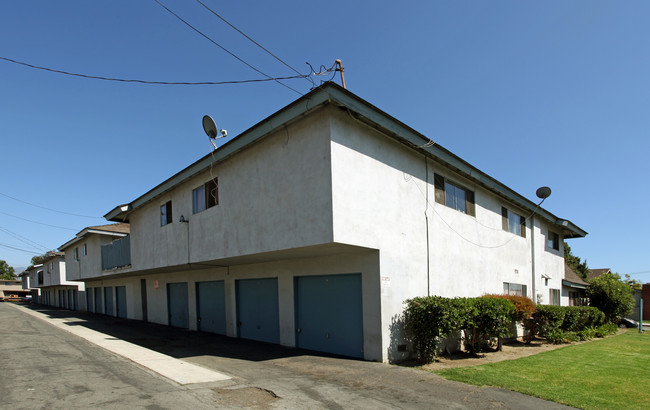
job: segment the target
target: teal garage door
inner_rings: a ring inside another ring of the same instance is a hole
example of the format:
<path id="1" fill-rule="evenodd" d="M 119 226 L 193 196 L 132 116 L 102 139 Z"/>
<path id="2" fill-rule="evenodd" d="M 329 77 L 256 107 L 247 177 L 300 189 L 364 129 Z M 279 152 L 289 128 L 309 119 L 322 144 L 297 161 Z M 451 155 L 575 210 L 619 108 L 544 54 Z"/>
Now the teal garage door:
<path id="1" fill-rule="evenodd" d="M 86 288 L 86 305 L 87 311 L 91 313 L 94 312 L 93 295 L 93 288 Z"/>
<path id="2" fill-rule="evenodd" d="M 101 287 L 96 287 L 98 288 L 94 288 L 95 304 L 95 308 L 94 312 L 97 313 L 102 313 L 102 306 Z"/>
<path id="3" fill-rule="evenodd" d="M 126 318 L 127 316 L 126 288 L 126 286 L 118 286 L 114 289 L 116 289 L 116 316 L 122 318 Z"/>
<path id="4" fill-rule="evenodd" d="M 104 304 L 105 308 L 104 312 L 105 314 L 110 316 L 114 316 L 113 292 L 113 287 L 104 287 Z"/>
<path id="5" fill-rule="evenodd" d="M 225 306 L 225 296 L 224 281 L 206 281 L 206 282 L 196 282 L 197 308 L 197 330 L 202 331 L 226 335 Z"/>
<path id="6" fill-rule="evenodd" d="M 278 287 L 277 278 L 265 278 L 263 279 L 248 279 L 236 281 L 236 299 L 237 317 L 238 337 L 272 343 L 279 343 L 279 318 Z"/>
<path id="7" fill-rule="evenodd" d="M 182 283 L 168 283 L 167 287 L 168 305 L 169 323 L 170 326 L 189 329 L 188 290 L 188 284 L 184 282 Z"/>
<path id="8" fill-rule="evenodd" d="M 352 357 L 363 358 L 363 327 L 361 274 L 343 274 L 341 275 L 303 276 L 294 278 L 296 341 L 296 346 L 300 348 L 332 353 Z"/>

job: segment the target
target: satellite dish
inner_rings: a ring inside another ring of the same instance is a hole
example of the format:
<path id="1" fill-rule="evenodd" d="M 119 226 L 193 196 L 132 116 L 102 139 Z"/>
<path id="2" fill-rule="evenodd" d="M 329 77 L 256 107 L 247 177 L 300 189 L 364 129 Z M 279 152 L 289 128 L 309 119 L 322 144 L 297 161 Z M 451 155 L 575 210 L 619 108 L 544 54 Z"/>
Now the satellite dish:
<path id="1" fill-rule="evenodd" d="M 545 186 L 538 188 L 536 192 L 537 197 L 541 199 L 545 199 L 551 195 L 551 190 L 549 187 Z"/>
<path id="2" fill-rule="evenodd" d="M 202 121 L 204 130 L 208 137 L 215 139 L 217 135 L 217 127 L 214 121 L 209 115 L 205 115 Z"/>

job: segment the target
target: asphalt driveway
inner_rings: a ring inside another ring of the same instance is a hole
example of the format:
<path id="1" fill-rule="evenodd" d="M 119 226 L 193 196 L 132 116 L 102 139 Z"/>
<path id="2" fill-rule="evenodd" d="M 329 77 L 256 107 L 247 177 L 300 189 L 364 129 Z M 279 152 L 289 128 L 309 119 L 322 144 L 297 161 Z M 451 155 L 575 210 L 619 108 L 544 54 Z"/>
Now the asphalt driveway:
<path id="1" fill-rule="evenodd" d="M 521 394 L 495 388 L 480 388 L 446 380 L 434 374 L 417 369 L 349 359 L 335 356 L 206 333 L 177 329 L 165 326 L 98 315 L 27 305 L 16 307 L 38 313 L 42 320 L 63 319 L 72 326 L 82 326 L 104 334 L 109 338 L 121 339 L 150 350 L 230 376 L 229 380 L 214 383 L 208 386 L 214 393 L 214 407 L 241 408 L 273 408 L 292 409 L 296 408 L 413 409 L 475 409 L 479 408 L 520 409 L 556 409 L 568 407 Z"/>

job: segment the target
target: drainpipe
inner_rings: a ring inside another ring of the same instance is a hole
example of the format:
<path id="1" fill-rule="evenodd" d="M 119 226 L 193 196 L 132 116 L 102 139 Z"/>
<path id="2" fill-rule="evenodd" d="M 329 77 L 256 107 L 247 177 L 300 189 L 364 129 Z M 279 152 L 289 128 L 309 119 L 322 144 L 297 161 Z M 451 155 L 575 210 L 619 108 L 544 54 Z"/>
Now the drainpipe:
<path id="1" fill-rule="evenodd" d="M 531 252 L 532 270 L 531 268 L 532 274 L 532 294 L 531 300 L 532 298 L 534 304 L 537 304 L 536 285 L 536 270 L 535 247 L 535 228 L 534 213 L 531 217 Z"/>

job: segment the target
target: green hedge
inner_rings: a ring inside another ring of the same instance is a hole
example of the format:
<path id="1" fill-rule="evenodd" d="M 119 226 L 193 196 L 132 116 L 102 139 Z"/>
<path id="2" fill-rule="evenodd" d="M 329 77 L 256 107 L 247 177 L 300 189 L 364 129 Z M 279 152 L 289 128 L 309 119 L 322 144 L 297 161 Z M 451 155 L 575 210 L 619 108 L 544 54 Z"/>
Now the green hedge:
<path id="1" fill-rule="evenodd" d="M 462 330 L 465 349 L 472 354 L 484 349 L 492 342 L 509 335 L 513 323 L 523 321 L 528 329 L 530 338 L 537 335 L 556 343 L 584 340 L 606 334 L 612 329 L 602 327 L 606 318 L 601 311 L 592 307 L 571 307 L 540 305 L 534 306 L 526 300 L 500 296 L 487 295 L 479 298 L 447 298 L 436 296 L 418 297 L 405 301 L 406 307 L 404 314 L 407 332 L 412 341 L 419 360 L 423 363 L 430 363 L 434 358 L 440 341 L 455 331 Z"/>

